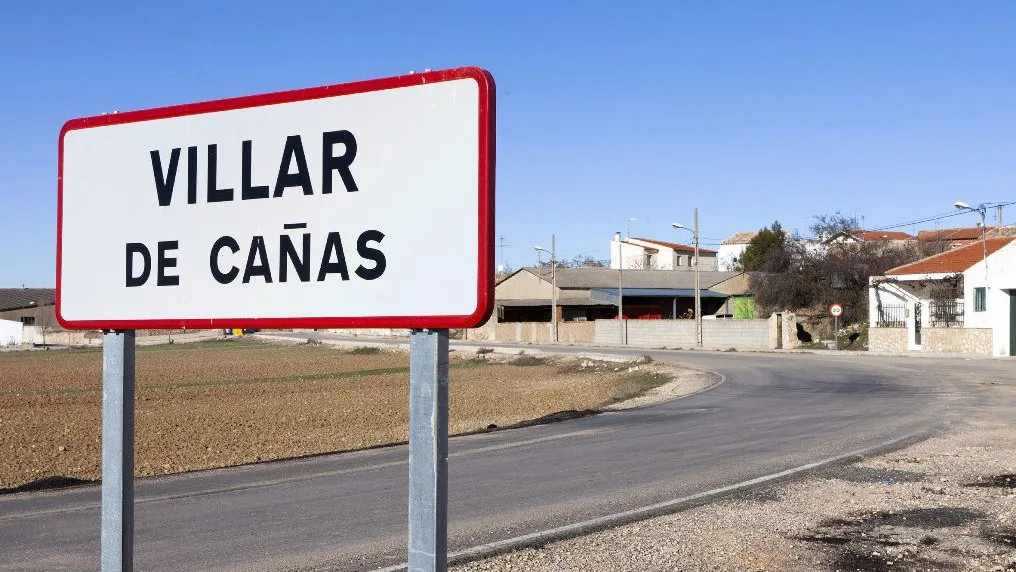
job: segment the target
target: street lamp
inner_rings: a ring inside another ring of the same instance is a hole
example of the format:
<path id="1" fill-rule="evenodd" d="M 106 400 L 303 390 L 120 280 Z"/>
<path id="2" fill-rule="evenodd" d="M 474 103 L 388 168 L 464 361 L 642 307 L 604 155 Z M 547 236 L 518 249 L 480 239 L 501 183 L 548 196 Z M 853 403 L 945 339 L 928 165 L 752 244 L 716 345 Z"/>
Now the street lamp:
<path id="1" fill-rule="evenodd" d="M 979 213 L 981 219 L 982 241 L 982 259 L 985 269 L 985 287 L 988 288 L 988 270 L 986 258 L 986 213 L 987 205 L 983 203 L 974 207 L 972 207 L 962 201 L 958 201 L 954 203 L 955 208 L 959 210 L 968 210 Z"/>
<path id="2" fill-rule="evenodd" d="M 695 305 L 694 313 L 696 332 L 696 346 L 701 347 L 703 343 L 702 328 L 700 275 L 699 262 L 699 245 L 698 222 L 698 212 L 696 207 L 694 213 L 694 230 L 690 229 L 679 223 L 671 223 L 674 228 L 692 232 L 694 243 L 694 252 L 693 261 L 694 269 Z"/>
<path id="3" fill-rule="evenodd" d="M 557 308 L 556 263 L 557 265 L 556 254 L 556 242 L 555 237 L 552 233 L 552 249 L 549 251 L 539 246 L 533 246 L 537 252 L 547 252 L 551 258 L 550 260 L 552 272 L 552 285 L 551 308 L 551 338 L 552 342 L 558 342 Z"/>
<path id="4" fill-rule="evenodd" d="M 615 232 L 615 239 L 618 244 L 618 265 L 619 271 L 618 294 L 618 313 L 619 335 L 619 340 L 622 345 L 625 343 L 623 312 L 623 244 L 620 231 Z"/>

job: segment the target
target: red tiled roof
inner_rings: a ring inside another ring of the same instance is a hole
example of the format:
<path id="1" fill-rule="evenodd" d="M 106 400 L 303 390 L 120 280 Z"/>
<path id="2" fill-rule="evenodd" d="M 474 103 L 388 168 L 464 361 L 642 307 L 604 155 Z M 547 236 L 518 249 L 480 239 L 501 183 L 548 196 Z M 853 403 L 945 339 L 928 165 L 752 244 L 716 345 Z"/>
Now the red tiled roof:
<path id="1" fill-rule="evenodd" d="M 651 239 L 635 237 L 631 237 L 632 240 L 637 240 L 659 245 L 679 252 L 692 253 L 694 252 L 694 247 L 692 246 L 673 243 Z M 700 247 L 699 252 L 700 256 L 705 255 L 716 254 L 716 251 Z"/>
<path id="2" fill-rule="evenodd" d="M 927 231 L 925 230 L 919 231 L 917 237 L 920 240 L 947 240 L 951 241 L 958 240 L 980 240 L 983 230 L 979 227 L 973 227 L 971 228 L 963 228 L 943 229 Z"/>
<path id="3" fill-rule="evenodd" d="M 925 258 L 912 263 L 894 268 L 886 272 L 887 275 L 928 274 L 949 273 L 959 273 L 965 271 L 984 258 L 984 247 L 978 242 Z M 993 238 L 985 240 L 986 252 L 988 256 L 996 252 L 1010 243 L 1016 238 Z"/>
<path id="4" fill-rule="evenodd" d="M 907 233 L 898 231 L 879 231 L 857 230 L 850 230 L 849 234 L 865 242 L 874 241 L 907 240 L 914 238 Z"/>

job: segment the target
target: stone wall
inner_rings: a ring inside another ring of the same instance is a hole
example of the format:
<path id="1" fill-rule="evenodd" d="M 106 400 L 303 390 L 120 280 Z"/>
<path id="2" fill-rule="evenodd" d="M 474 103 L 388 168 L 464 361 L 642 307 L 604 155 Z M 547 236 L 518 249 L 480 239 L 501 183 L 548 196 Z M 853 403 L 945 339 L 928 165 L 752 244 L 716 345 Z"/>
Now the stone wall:
<path id="1" fill-rule="evenodd" d="M 791 312 L 782 312 L 781 334 L 780 347 L 783 349 L 796 349 L 801 343 L 797 336 L 796 323 L 797 325 L 797 319 L 795 314 Z M 775 313 L 772 319 L 777 319 Z"/>
<path id="2" fill-rule="evenodd" d="M 927 352 L 942 353 L 960 353 L 984 355 L 992 355 L 993 337 L 991 328 L 925 328 L 922 333 L 923 350 Z"/>
<path id="3" fill-rule="evenodd" d="M 903 352 L 907 351 L 907 338 L 908 332 L 906 328 L 886 328 L 870 327 L 868 333 L 868 343 L 869 351 L 874 352 Z"/>

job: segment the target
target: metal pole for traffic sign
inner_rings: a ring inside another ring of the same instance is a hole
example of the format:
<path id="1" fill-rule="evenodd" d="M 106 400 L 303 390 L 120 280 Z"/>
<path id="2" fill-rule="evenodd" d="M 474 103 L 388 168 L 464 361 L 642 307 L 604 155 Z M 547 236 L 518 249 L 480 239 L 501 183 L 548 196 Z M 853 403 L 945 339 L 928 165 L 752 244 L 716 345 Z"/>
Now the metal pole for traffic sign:
<path id="1" fill-rule="evenodd" d="M 129 572 L 133 569 L 134 503 L 134 442 L 135 348 L 135 330 L 106 331 L 103 336 L 103 394 L 102 439 L 101 524 L 101 572 Z"/>
<path id="2" fill-rule="evenodd" d="M 447 329 L 413 330 L 410 336 L 409 477 L 409 532 L 408 571 L 413 572 L 445 572 L 447 565 L 448 373 L 449 340 Z"/>
<path id="3" fill-rule="evenodd" d="M 838 316 L 834 316 L 834 340 L 835 344 L 834 349 L 839 350 L 838 337 Z"/>

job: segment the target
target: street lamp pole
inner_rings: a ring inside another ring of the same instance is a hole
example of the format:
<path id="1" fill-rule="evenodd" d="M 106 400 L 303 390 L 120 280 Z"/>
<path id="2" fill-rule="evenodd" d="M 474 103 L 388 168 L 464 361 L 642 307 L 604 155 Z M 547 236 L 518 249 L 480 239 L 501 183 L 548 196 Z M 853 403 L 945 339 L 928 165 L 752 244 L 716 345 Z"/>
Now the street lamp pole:
<path id="1" fill-rule="evenodd" d="M 551 258 L 552 280 L 551 309 L 551 342 L 558 342 L 557 296 L 556 275 L 556 266 L 557 262 L 556 255 L 556 237 L 552 233 L 552 248 L 549 252 L 545 249 L 538 246 L 534 246 L 535 250 L 549 253 Z"/>
<path id="2" fill-rule="evenodd" d="M 622 346 L 625 342 L 623 312 L 623 245 L 621 231 L 615 233 L 616 240 L 618 243 L 618 265 L 619 271 L 618 294 L 618 313 L 619 335 L 619 341 Z"/>
<path id="3" fill-rule="evenodd" d="M 688 231 L 693 233 L 694 251 L 693 258 L 693 262 L 695 297 L 694 306 L 696 337 L 696 346 L 699 347 L 703 346 L 701 303 L 700 271 L 699 264 L 699 242 L 698 219 L 698 212 L 697 207 L 694 210 L 694 230 L 690 229 L 679 223 L 671 223 L 674 228 Z"/>
<path id="4" fill-rule="evenodd" d="M 986 213 L 987 205 L 983 203 L 976 207 L 972 207 L 961 201 L 958 201 L 954 203 L 955 208 L 962 210 L 968 210 L 976 212 L 980 215 L 981 219 L 982 241 L 982 259 L 985 269 L 985 287 L 988 288 L 988 270 L 986 258 Z"/>

